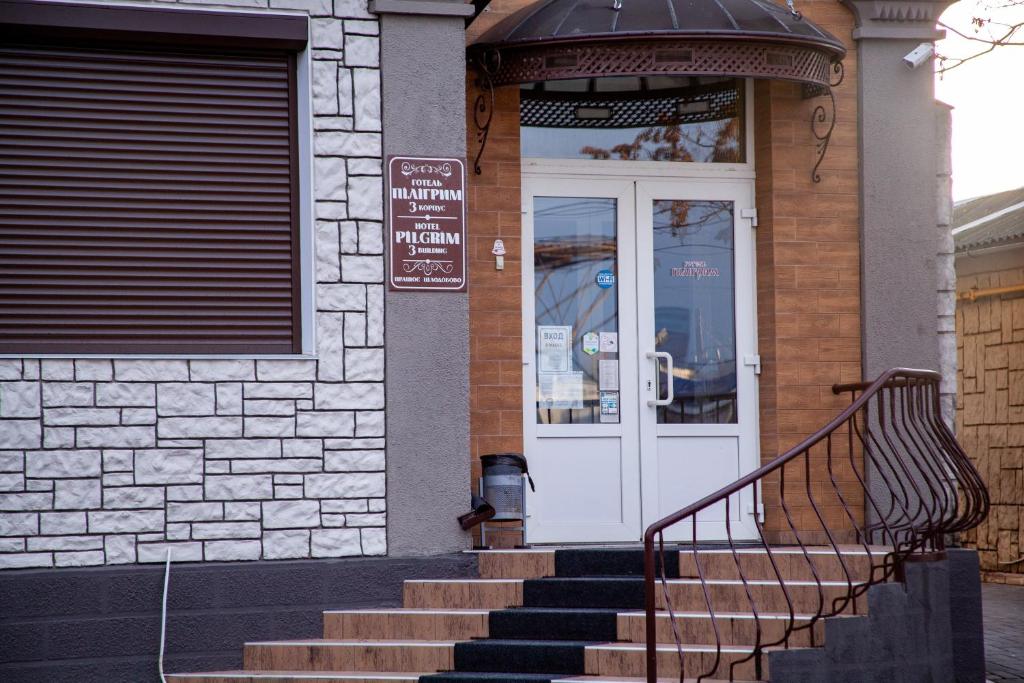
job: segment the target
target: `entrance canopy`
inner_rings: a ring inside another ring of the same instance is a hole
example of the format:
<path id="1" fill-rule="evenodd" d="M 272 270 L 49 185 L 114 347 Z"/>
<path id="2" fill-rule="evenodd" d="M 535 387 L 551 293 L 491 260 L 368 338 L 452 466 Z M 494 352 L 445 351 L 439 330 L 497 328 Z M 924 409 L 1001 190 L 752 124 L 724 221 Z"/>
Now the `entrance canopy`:
<path id="1" fill-rule="evenodd" d="M 503 19 L 469 47 L 470 57 L 489 75 L 495 85 L 597 77 L 678 75 L 751 77 L 792 80 L 818 88 L 829 88 L 830 71 L 846 54 L 841 41 L 789 9 L 764 0 L 540 0 Z"/>

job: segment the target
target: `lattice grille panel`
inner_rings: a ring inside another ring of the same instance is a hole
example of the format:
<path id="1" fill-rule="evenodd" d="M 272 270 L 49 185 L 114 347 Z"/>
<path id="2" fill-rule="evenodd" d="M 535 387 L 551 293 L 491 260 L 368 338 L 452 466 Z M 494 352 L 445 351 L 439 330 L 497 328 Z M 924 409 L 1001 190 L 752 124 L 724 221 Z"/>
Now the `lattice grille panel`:
<path id="1" fill-rule="evenodd" d="M 492 77 L 495 85 L 605 76 L 710 75 L 782 79 L 823 86 L 829 86 L 831 56 L 823 50 L 805 46 L 734 41 L 661 41 L 654 43 L 625 42 L 608 44 L 540 45 L 502 50 Z"/>
<path id="2" fill-rule="evenodd" d="M 522 92 L 520 99 L 520 118 L 522 126 L 570 128 L 624 128 L 657 125 L 675 125 L 724 120 L 738 116 L 739 94 L 734 82 L 718 87 L 687 88 L 657 93 L 637 93 L 632 97 L 614 97 L 597 93 L 566 93 L 562 96 L 546 93 Z M 576 110 L 581 107 L 609 110 L 609 118 L 579 118 Z M 696 103 L 707 103 L 707 111 L 681 112 L 680 105 L 692 105 Z"/>

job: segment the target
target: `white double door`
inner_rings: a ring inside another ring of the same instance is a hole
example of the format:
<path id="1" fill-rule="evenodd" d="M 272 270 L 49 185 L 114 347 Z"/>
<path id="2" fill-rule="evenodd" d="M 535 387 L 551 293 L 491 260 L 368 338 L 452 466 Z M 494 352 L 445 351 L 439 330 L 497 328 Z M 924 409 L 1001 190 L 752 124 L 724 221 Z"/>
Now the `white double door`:
<path id="1" fill-rule="evenodd" d="M 729 484 L 758 465 L 754 254 L 752 217 L 753 189 L 752 181 L 655 180 L 525 177 L 523 193 L 524 377 L 524 447 L 537 488 L 528 498 L 527 532 L 530 543 L 636 542 L 649 524 Z M 738 496 L 729 501 L 729 530 L 734 538 L 754 537 L 754 500 Z M 698 516 L 698 539 L 710 540 L 726 537 L 726 505 L 719 504 Z M 672 528 L 672 539 L 691 540 L 693 530 L 686 524 Z"/>

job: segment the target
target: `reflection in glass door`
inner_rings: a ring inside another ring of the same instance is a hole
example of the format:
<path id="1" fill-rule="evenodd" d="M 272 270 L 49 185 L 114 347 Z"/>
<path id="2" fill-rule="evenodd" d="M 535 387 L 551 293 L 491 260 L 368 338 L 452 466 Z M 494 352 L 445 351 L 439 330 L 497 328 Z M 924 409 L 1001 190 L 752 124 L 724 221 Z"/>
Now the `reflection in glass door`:
<path id="1" fill-rule="evenodd" d="M 618 423 L 618 321 L 616 199 L 607 198 L 569 197 L 537 197 L 534 201 L 534 272 L 535 292 L 537 420 L 541 424 L 571 424 Z M 614 398 L 608 387 L 614 383 Z"/>
<path id="2" fill-rule="evenodd" d="M 672 401 L 657 407 L 657 423 L 737 423 L 737 391 L 734 286 L 734 228 L 733 203 L 728 201 L 686 200 L 654 200 L 653 207 L 654 348 L 657 353 L 668 353 L 672 360 L 671 377 L 666 356 L 659 356 L 658 387 L 667 394 L 671 391 Z"/>

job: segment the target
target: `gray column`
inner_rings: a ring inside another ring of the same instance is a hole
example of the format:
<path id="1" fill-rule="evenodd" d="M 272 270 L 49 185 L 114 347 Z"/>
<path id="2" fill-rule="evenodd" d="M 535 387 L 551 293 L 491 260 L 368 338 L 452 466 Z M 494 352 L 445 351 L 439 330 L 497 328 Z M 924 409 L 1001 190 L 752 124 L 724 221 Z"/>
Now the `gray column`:
<path id="1" fill-rule="evenodd" d="M 860 190 L 861 225 L 862 371 L 865 379 L 872 379 L 891 367 L 942 369 L 939 329 L 940 254 L 945 243 L 938 210 L 939 137 L 934 96 L 934 70 L 932 61 L 912 70 L 903 63 L 903 57 L 923 42 L 931 42 L 943 35 L 935 29 L 935 20 L 948 4 L 947 0 L 914 2 L 884 0 L 841 0 L 855 13 L 857 26 L 853 34 L 858 49 L 859 139 L 861 165 Z M 882 506 L 889 493 L 869 460 L 865 465 L 871 495 Z M 865 515 L 871 521 L 878 515 L 866 504 Z"/>
<path id="2" fill-rule="evenodd" d="M 949 2 L 896 2 L 884 0 L 843 0 L 857 17 L 858 76 L 861 174 L 863 376 L 870 378 L 891 367 L 904 366 L 939 370 L 941 365 L 937 325 L 939 277 L 937 256 L 940 251 L 936 188 L 937 162 L 933 70 L 931 61 L 912 71 L 901 59 L 919 44 L 942 36 L 935 29 L 935 20 Z"/>
<path id="3" fill-rule="evenodd" d="M 468 295 L 464 293 L 417 293 L 388 291 L 385 298 L 387 481 L 387 523 L 389 554 L 400 556 L 445 553 L 467 548 L 471 540 L 457 525 L 456 516 L 468 510 L 470 493 Z M 381 15 L 383 142 L 385 155 L 466 157 L 465 103 L 465 17 L 474 7 L 458 1 L 377 0 L 370 9 Z"/>

